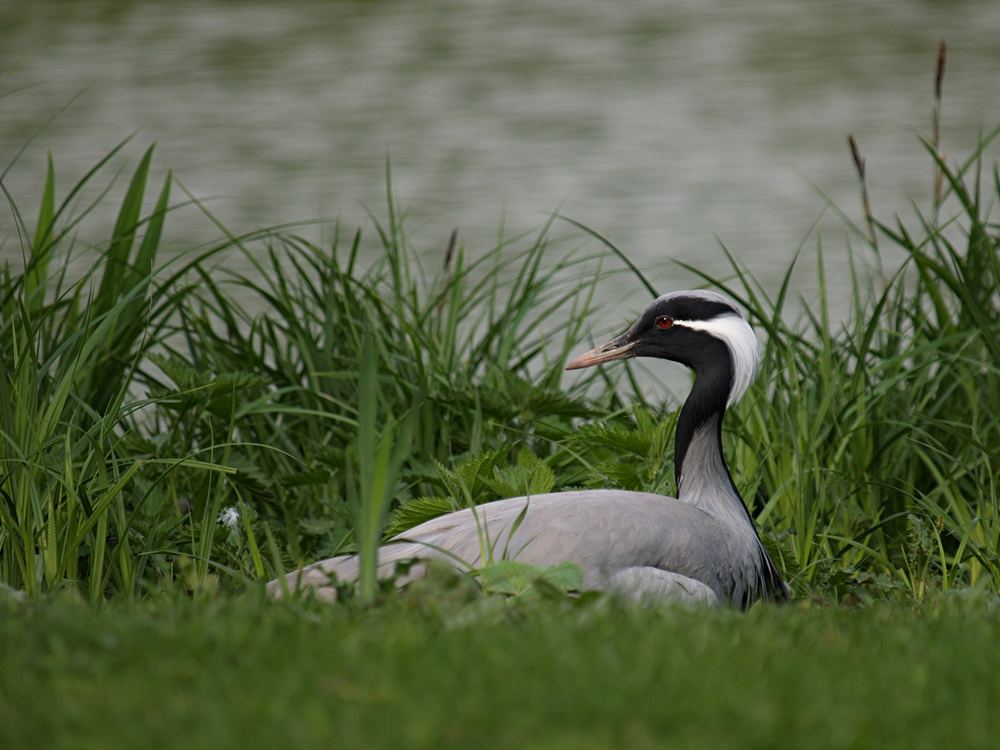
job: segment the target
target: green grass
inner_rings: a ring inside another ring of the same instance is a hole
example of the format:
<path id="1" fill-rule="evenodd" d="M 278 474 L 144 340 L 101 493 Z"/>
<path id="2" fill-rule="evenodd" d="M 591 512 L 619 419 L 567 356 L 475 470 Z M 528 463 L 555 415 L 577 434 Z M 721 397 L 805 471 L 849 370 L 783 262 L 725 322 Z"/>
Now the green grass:
<path id="1" fill-rule="evenodd" d="M 633 611 L 604 606 L 481 606 L 473 614 L 435 595 L 409 595 L 373 610 L 265 603 L 252 597 L 196 603 L 183 599 L 99 609 L 58 598 L 4 612 L 0 624 L 0 745 L 8 748 L 373 747 L 482 748 L 731 747 L 892 748 L 993 747 L 1000 687 L 996 676 L 1000 629 L 996 606 L 945 598 L 916 612 L 886 604 L 856 611 L 842 608 L 760 607 L 745 615 L 731 611 Z"/>
<path id="2" fill-rule="evenodd" d="M 159 246 L 171 213 L 169 174 L 148 215 L 141 215 L 152 152 L 146 151 L 125 191 L 113 235 L 103 243 L 83 245 L 73 200 L 91 172 L 59 202 L 52 163 L 34 227 L 13 201 L 7 243 L 18 242 L 22 262 L 7 261 L 0 272 L 0 583 L 33 596 L 71 586 L 95 601 L 114 596 L 139 599 L 165 587 L 239 589 L 319 557 L 360 548 L 369 560 L 379 538 L 449 510 L 509 495 L 571 487 L 617 487 L 672 493 L 672 404 L 644 396 L 629 367 L 603 368 L 580 377 L 561 371 L 569 352 L 592 339 L 594 290 L 623 253 L 584 233 L 568 251 L 552 241 L 550 226 L 471 258 L 454 239 L 442 254 L 417 251 L 408 244 L 404 218 L 391 200 L 369 243 L 360 232 L 319 245 L 287 228 L 224 236 L 217 244 L 164 261 Z M 1000 180 L 985 178 L 979 152 L 961 165 L 946 165 L 927 147 L 947 187 L 928 212 L 891 224 L 870 220 L 881 247 L 859 228 L 851 259 L 895 245 L 908 259 L 893 276 L 856 264 L 848 319 L 831 320 L 821 253 L 819 295 L 796 321 L 787 312 L 792 265 L 778 289 L 764 289 L 734 258 L 729 278 L 702 278 L 740 300 L 767 340 L 761 376 L 727 422 L 726 441 L 737 481 L 796 595 L 831 601 L 894 599 L 918 601 L 928 593 L 966 587 L 1000 590 L 1000 303 L 1000 237 L 988 210 L 1000 195 Z M 236 529 L 218 523 L 227 507 L 240 514 Z M 91 260 L 80 279 L 68 273 L 78 256 Z M 644 306 L 641 300 L 612 324 L 621 328 Z M 367 576 L 362 595 L 372 598 L 375 583 Z M 650 283 L 633 269 L 637 288 Z"/>
<path id="3" fill-rule="evenodd" d="M 142 154 L 126 186 L 100 182 L 127 142 L 66 189 L 52 159 L 38 207 L 19 207 L 0 177 L 9 208 L 0 230 L 0 578 L 0 747 L 177 746 L 338 742 L 345 745 L 598 747 L 680 745 L 851 746 L 985 745 L 993 735 L 1000 571 L 1000 227 L 989 212 L 1000 198 L 1000 174 L 982 161 L 987 140 L 963 163 L 942 161 L 935 140 L 924 145 L 940 186 L 927 207 L 885 222 L 867 211 L 860 227 L 845 219 L 852 284 L 846 320 L 833 319 L 819 239 L 819 295 L 793 316 L 792 265 L 776 287 L 764 287 L 735 257 L 725 279 L 690 271 L 740 300 L 767 341 L 760 378 L 727 420 L 725 438 L 735 479 L 796 600 L 791 607 L 698 613 L 622 610 L 598 597 L 567 598 L 572 570 L 527 571 L 509 563 L 400 594 L 373 579 L 372 554 L 379 540 L 441 513 L 507 496 L 576 487 L 615 487 L 673 493 L 672 438 L 676 404 L 643 393 L 634 365 L 564 374 L 568 353 L 627 325 L 660 279 L 589 229 L 559 236 L 551 224 L 473 255 L 454 237 L 442 249 L 414 249 L 389 184 L 387 208 L 364 233 L 335 226 L 329 241 L 315 242 L 308 228 L 285 226 L 238 235 L 219 224 L 219 242 L 179 254 L 166 252 L 172 215 L 182 205 L 214 216 L 171 177 L 150 189 L 151 149 Z M 261 601 L 261 583 L 298 565 L 350 550 L 367 560 L 358 590 L 335 607 Z M 635 309 L 595 316 L 594 292 L 611 273 L 627 273 L 635 287 Z M 95 189 L 102 201 L 119 201 L 111 237 L 89 237 L 88 207 L 78 200 Z M 907 258 L 899 270 L 882 268 L 889 251 Z M 870 206 L 863 160 L 856 154 L 865 206 Z"/>

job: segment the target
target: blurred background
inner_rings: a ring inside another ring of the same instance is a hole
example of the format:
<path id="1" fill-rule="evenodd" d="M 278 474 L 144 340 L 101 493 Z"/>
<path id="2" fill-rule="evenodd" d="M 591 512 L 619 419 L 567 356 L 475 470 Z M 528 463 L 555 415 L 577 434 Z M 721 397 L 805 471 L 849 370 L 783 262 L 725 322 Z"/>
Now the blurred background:
<path id="1" fill-rule="evenodd" d="M 54 155 L 60 195 L 123 137 L 139 131 L 119 165 L 134 165 L 148 142 L 158 142 L 154 179 L 169 168 L 234 231 L 289 221 L 341 218 L 351 225 L 366 225 L 366 206 L 384 216 L 386 158 L 416 246 L 428 250 L 443 248 L 453 227 L 470 253 L 493 244 L 499 235 L 539 228 L 555 209 L 613 238 L 665 290 L 692 279 L 664 261 L 676 257 L 716 273 L 727 266 L 717 243 L 723 240 L 761 279 L 776 279 L 818 218 L 835 277 L 847 231 L 832 211 L 823 215 L 826 196 L 860 220 L 856 177 L 845 140 L 853 132 L 867 158 L 875 211 L 883 218 L 907 209 L 911 198 L 926 206 L 933 179 L 915 133 L 929 133 L 936 44 L 945 37 L 950 53 L 944 93 L 944 150 L 963 158 L 1000 119 L 1000 7 L 996 0 L 692 0 L 456 1 L 314 2 L 3 0 L 0 5 L 0 162 L 6 165 L 39 127 L 34 141 L 3 181 L 23 209 L 36 210 L 48 150 Z M 205 242 L 220 233 L 196 211 L 188 210 L 168 220 L 168 236 L 176 247 Z M 0 222 L 4 253 L 20 252 L 8 211 Z M 809 293 L 808 261 L 799 288 Z"/>

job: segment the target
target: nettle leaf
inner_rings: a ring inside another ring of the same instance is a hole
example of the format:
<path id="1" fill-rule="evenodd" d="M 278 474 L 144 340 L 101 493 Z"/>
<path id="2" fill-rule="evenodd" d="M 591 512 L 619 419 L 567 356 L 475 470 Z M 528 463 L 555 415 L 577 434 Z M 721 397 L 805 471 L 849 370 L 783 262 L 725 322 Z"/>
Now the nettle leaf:
<path id="1" fill-rule="evenodd" d="M 582 569 L 574 563 L 566 562 L 550 566 L 538 566 L 512 560 L 503 560 L 481 568 L 478 572 L 483 588 L 488 592 L 517 597 L 533 593 L 537 595 L 536 582 L 564 593 L 578 590 L 582 587 L 583 575 Z"/>
<path id="2" fill-rule="evenodd" d="M 162 406 L 179 411 L 185 411 L 195 406 L 201 406 L 224 418 L 230 418 L 234 410 L 244 401 L 245 397 L 235 398 L 235 394 L 259 390 L 266 386 L 269 382 L 266 378 L 252 373 L 240 372 L 213 373 L 196 369 L 178 358 L 150 354 L 149 358 L 176 385 L 174 389 L 155 389 L 155 395 L 164 399 Z"/>
<path id="3" fill-rule="evenodd" d="M 459 508 L 453 499 L 440 497 L 421 497 L 410 500 L 395 510 L 391 515 L 386 528 L 385 535 L 388 538 L 394 537 L 420 524 L 456 510 Z"/>
<path id="4" fill-rule="evenodd" d="M 562 421 L 561 435 L 573 419 L 594 417 L 595 412 L 592 406 L 581 397 L 569 395 L 561 389 L 548 387 L 507 369 L 491 366 L 478 384 L 475 392 L 468 401 L 481 411 L 486 420 L 504 424 L 518 423 L 528 432 L 534 432 L 540 417 Z"/>
<path id="5" fill-rule="evenodd" d="M 297 527 L 302 533 L 313 536 L 321 536 L 331 531 L 335 526 L 335 522 L 327 518 L 318 518 L 302 517 L 297 520 Z"/>
<path id="6" fill-rule="evenodd" d="M 328 483 L 333 476 L 333 472 L 322 468 L 304 470 L 284 473 L 280 477 L 280 483 L 286 487 L 299 487 L 321 485 Z"/>
<path id="7" fill-rule="evenodd" d="M 148 359 L 162 371 L 172 381 L 181 389 L 187 388 L 199 380 L 200 373 L 186 362 L 175 356 L 164 356 L 154 352 L 148 354 Z"/>
<path id="8" fill-rule="evenodd" d="M 911 552 L 925 558 L 931 556 L 936 548 L 936 541 L 925 519 L 913 513 L 907 513 L 908 524 L 907 533 L 907 546 Z"/>
<path id="9" fill-rule="evenodd" d="M 565 439 L 576 429 L 571 420 L 551 415 L 544 415 L 535 420 L 532 426 L 534 434 L 538 437 L 544 440 L 555 441 L 560 441 Z M 590 418 L 594 415 L 583 415 Z"/>
<path id="10" fill-rule="evenodd" d="M 545 567 L 540 570 L 539 579 L 563 592 L 580 591 L 583 585 L 583 570 L 578 564 L 570 562 L 565 562 Z"/>
<path id="11" fill-rule="evenodd" d="M 238 450 L 233 450 L 226 461 L 227 465 L 237 470 L 237 477 L 260 488 L 266 488 L 271 486 L 273 480 L 272 476 L 258 466 L 249 456 Z"/>
<path id="12" fill-rule="evenodd" d="M 522 449 L 519 453 L 516 466 L 493 467 L 493 476 L 485 481 L 499 498 L 544 494 L 552 490 L 556 482 L 554 473 L 545 462 L 526 449 Z"/>
<path id="13" fill-rule="evenodd" d="M 614 486 L 626 489 L 659 492 L 668 491 L 671 485 L 672 467 L 670 450 L 673 439 L 675 419 L 668 417 L 662 419 L 645 409 L 638 408 L 633 411 L 633 423 L 616 422 L 581 426 L 572 439 L 574 450 L 586 459 L 588 478 L 583 481 L 588 486 L 606 486 L 609 482 Z"/>
<path id="14" fill-rule="evenodd" d="M 637 471 L 634 464 L 612 459 L 599 462 L 594 468 L 594 472 L 585 484 L 591 488 L 605 487 L 609 484 L 614 487 L 628 490 L 641 491 L 647 491 L 647 485 L 641 472 Z"/>
<path id="15" fill-rule="evenodd" d="M 454 469 L 449 469 L 439 462 L 435 461 L 439 476 L 449 495 L 461 507 L 465 507 L 496 498 L 492 495 L 493 491 L 489 484 L 493 469 L 502 451 L 493 450 L 466 459 Z"/>
<path id="16" fill-rule="evenodd" d="M 636 410 L 637 431 L 648 443 L 646 458 L 647 463 L 646 478 L 652 481 L 664 465 L 665 458 L 673 443 L 674 429 L 673 420 L 661 420 L 655 419 L 647 412 L 643 410 Z"/>
<path id="17" fill-rule="evenodd" d="M 615 424 L 595 424 L 581 425 L 573 439 L 573 443 L 591 449 L 599 447 L 610 448 L 622 455 L 628 455 L 645 458 L 648 454 L 649 448 L 649 442 L 646 438 L 629 427 Z"/>
<path id="18" fill-rule="evenodd" d="M 434 462 L 440 480 L 444 485 L 449 495 L 453 498 L 459 499 L 463 498 L 464 492 L 462 487 L 455 472 L 449 469 L 442 463 L 435 459 Z"/>
<path id="19" fill-rule="evenodd" d="M 610 422 L 581 425 L 574 438 L 574 442 L 587 447 L 599 446 L 613 449 L 620 455 L 624 453 L 645 460 L 662 460 L 672 444 L 676 419 L 676 415 L 663 418 L 642 408 L 637 408 L 632 412 L 633 423 Z"/>
<path id="20" fill-rule="evenodd" d="M 479 575 L 484 589 L 489 592 L 515 596 L 524 595 L 530 588 L 537 575 L 538 567 L 530 564 L 505 560 L 484 567 L 479 570 Z"/>
<path id="21" fill-rule="evenodd" d="M 474 500 L 486 489 L 486 480 L 499 457 L 501 451 L 489 451 L 464 461 L 454 470 L 462 486 L 469 489 Z"/>

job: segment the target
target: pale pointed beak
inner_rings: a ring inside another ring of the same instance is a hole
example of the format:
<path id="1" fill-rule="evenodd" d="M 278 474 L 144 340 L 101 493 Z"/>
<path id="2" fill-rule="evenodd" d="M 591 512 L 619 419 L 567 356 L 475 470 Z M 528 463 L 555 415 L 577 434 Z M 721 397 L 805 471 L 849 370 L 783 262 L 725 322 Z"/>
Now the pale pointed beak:
<path id="1" fill-rule="evenodd" d="M 596 348 L 567 363 L 565 370 L 572 370 L 585 368 L 611 361 L 623 359 L 630 357 L 637 341 L 625 341 L 622 336 L 602 346 Z"/>

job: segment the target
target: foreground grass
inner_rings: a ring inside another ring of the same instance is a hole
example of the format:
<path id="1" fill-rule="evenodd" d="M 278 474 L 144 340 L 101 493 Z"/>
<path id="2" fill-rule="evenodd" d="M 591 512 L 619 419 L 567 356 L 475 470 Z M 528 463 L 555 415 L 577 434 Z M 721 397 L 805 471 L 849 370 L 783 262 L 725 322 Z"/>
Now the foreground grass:
<path id="1" fill-rule="evenodd" d="M 943 596 L 915 611 L 890 604 L 865 609 L 760 607 L 749 613 L 621 610 L 606 603 L 455 606 L 439 593 L 430 598 L 417 592 L 372 611 L 271 603 L 250 596 L 197 602 L 170 599 L 133 606 L 112 605 L 96 610 L 65 596 L 6 608 L 0 615 L 0 747 L 9 748 L 495 747 L 499 748 L 800 747 L 991 747 L 996 738 L 1000 685 L 996 678 L 1000 648 L 1000 610 L 978 601 Z"/>

